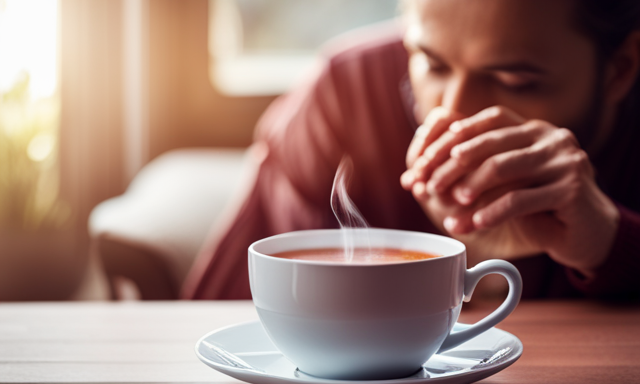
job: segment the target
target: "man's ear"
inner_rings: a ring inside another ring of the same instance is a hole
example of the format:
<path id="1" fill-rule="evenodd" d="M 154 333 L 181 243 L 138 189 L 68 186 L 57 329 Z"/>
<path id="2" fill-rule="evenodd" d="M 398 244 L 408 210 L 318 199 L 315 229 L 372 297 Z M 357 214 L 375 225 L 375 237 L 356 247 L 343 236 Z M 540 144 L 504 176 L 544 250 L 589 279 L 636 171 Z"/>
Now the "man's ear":
<path id="1" fill-rule="evenodd" d="M 640 31 L 632 31 L 620 48 L 613 54 L 606 64 L 605 71 L 605 79 L 604 87 L 606 100 L 611 104 L 617 104 L 624 99 L 636 81 L 638 77 L 640 69 Z"/>

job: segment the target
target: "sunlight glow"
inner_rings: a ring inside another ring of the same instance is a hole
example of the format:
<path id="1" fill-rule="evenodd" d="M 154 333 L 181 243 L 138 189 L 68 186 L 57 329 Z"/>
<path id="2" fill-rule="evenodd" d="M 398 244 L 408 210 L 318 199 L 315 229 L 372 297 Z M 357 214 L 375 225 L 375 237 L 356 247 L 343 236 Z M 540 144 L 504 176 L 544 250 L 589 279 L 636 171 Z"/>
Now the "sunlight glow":
<path id="1" fill-rule="evenodd" d="M 31 139 L 27 148 L 27 153 L 29 157 L 32 161 L 39 162 L 43 161 L 49 157 L 52 153 L 55 145 L 55 137 L 51 134 L 43 133 L 38 135 Z"/>
<path id="2" fill-rule="evenodd" d="M 28 72 L 31 78 L 30 87 L 30 94 L 32 99 L 46 98 L 55 94 L 57 79 L 57 63 L 56 59 L 58 18 L 58 0 L 0 0 L 0 93 L 10 89 L 22 72 Z"/>

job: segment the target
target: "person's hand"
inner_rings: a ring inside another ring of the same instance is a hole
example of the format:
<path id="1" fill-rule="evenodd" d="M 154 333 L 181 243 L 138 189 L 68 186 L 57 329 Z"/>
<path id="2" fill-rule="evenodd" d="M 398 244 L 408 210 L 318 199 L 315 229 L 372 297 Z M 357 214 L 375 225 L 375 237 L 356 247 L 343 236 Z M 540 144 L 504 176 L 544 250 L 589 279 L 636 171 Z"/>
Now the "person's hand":
<path id="1" fill-rule="evenodd" d="M 616 207 L 595 183 L 593 169 L 587 155 L 580 147 L 572 132 L 540 120 L 526 120 L 504 107 L 491 107 L 471 117 L 453 122 L 434 139 L 417 149 L 418 143 L 412 143 L 407 155 L 408 170 L 401 179 L 402 186 L 413 191 L 414 196 L 432 220 L 442 219 L 442 225 L 451 235 L 476 234 L 470 239 L 486 243 L 481 237 L 508 242 L 507 248 L 516 253 L 539 250 L 544 251 L 561 264 L 574 268 L 587 275 L 604 262 L 615 236 L 619 215 Z M 434 211 L 433 203 L 444 203 L 447 208 Z"/>
<path id="2" fill-rule="evenodd" d="M 450 141 L 455 135 L 449 131 L 449 125 L 465 116 L 455 113 L 441 107 L 436 107 L 429 114 L 422 125 L 418 128 L 407 152 L 406 158 L 407 170 L 401 177 L 401 184 L 405 189 L 413 191 L 414 196 L 420 202 L 423 209 L 432 222 L 442 231 L 446 231 L 442 225 L 444 219 L 457 213 L 462 209 L 466 210 L 446 195 L 427 195 L 425 188 L 425 178 L 428 174 L 428 168 L 431 163 L 435 163 L 432 158 L 436 152 L 437 145 L 432 145 L 436 141 L 440 143 L 444 140 Z"/>
<path id="3" fill-rule="evenodd" d="M 427 216 L 441 231 L 464 242 L 468 251 L 469 264 L 474 266 L 477 262 L 491 258 L 504 258 L 511 259 L 515 256 L 524 256 L 542 252 L 542 249 L 531 244 L 512 226 L 505 225 L 489 230 L 478 230 L 464 235 L 460 231 L 453 233 L 445 229 L 444 222 L 450 223 L 452 217 L 469 217 L 480 204 L 491 195 L 487 194 L 473 204 L 469 205 L 463 205 L 456 202 L 449 193 L 429 194 L 426 190 L 426 179 L 431 173 L 434 164 L 440 164 L 449 157 L 448 150 L 442 150 L 443 146 L 447 146 L 457 135 L 449 129 L 451 124 L 465 117 L 442 107 L 437 107 L 432 110 L 417 131 L 407 152 L 406 161 L 408 170 L 401 176 L 401 183 L 404 188 L 411 191 Z"/>

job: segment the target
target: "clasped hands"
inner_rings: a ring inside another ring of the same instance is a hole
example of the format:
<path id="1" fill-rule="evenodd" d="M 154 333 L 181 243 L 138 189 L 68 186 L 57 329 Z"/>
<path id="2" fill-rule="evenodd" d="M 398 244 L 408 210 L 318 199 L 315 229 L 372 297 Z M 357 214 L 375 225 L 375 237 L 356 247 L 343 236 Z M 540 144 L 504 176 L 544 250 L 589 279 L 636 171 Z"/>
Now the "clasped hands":
<path id="1" fill-rule="evenodd" d="M 569 129 L 560 128 L 541 120 L 527 120 L 505 107 L 495 106 L 486 109 L 469 118 L 441 107 L 434 108 L 419 128 L 407 152 L 407 170 L 401 177 L 401 186 L 410 191 L 425 213 L 440 229 L 463 241 L 470 250 L 487 258 L 511 258 L 544 252 L 559 263 L 579 271 L 589 278 L 605 262 L 614 241 L 619 220 L 619 212 L 616 206 L 600 189 L 595 182 L 594 171 L 588 156 Z"/>

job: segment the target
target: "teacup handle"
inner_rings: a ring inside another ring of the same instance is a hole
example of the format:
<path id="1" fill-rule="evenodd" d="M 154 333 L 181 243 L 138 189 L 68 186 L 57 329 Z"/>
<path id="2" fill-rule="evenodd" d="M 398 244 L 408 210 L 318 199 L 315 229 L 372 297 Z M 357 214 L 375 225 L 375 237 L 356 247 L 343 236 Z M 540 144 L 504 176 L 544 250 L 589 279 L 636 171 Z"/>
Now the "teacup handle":
<path id="1" fill-rule="evenodd" d="M 464 286 L 464 302 L 470 301 L 473 292 L 480 279 L 489 274 L 499 274 L 505 277 L 508 282 L 509 288 L 508 296 L 505 300 L 496 310 L 486 317 L 466 329 L 449 334 L 441 346 L 438 352 L 442 352 L 453 348 L 488 330 L 504 319 L 515 309 L 519 302 L 522 291 L 522 280 L 519 271 L 509 262 L 502 260 L 488 260 L 478 264 L 474 267 L 465 271 Z"/>

